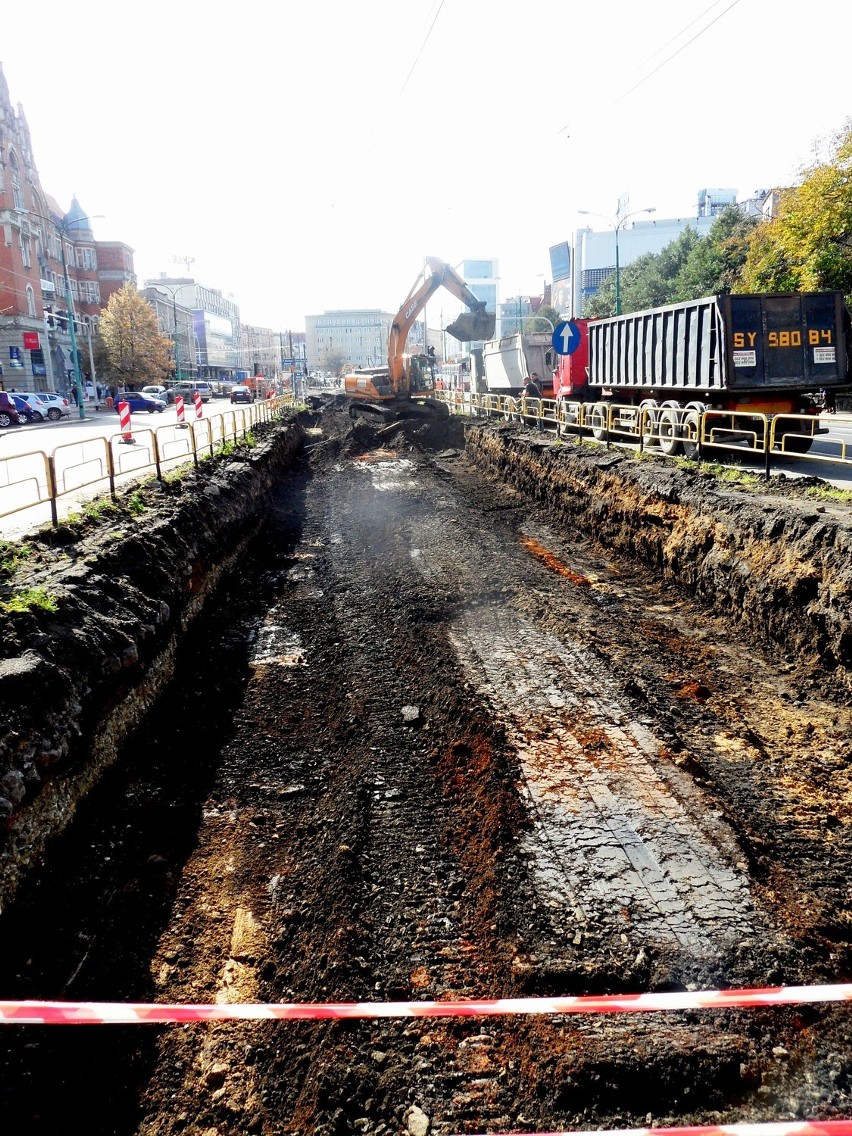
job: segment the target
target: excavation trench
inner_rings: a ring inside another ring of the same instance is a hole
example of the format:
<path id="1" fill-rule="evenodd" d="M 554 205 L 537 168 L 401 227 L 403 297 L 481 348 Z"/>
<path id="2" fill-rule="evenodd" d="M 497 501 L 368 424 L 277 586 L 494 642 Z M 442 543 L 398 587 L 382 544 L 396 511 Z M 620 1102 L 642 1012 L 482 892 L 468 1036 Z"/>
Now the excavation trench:
<path id="1" fill-rule="evenodd" d="M 850 782 L 840 564 L 845 518 L 818 516 L 835 534 L 806 559 L 807 506 L 779 492 L 773 502 L 721 497 L 713 513 L 706 481 L 593 452 L 559 453 L 528 433 L 487 427 L 376 431 L 330 408 L 317 418 L 307 452 L 270 479 L 262 526 L 174 645 L 174 675 L 92 790 L 80 796 L 73 821 L 45 847 L 43 866 L 29 868 L 2 918 L 4 997 L 193 1002 L 456 999 L 844 981 L 849 969 Z M 52 1134 L 77 1115 L 91 1133 L 447 1133 L 729 1122 L 843 1114 L 850 1087 L 847 1013 L 840 1007 L 575 1018 L 251 1023 L 154 1027 L 15 1027 L 2 1032 L 2 1105 L 11 1130 Z M 784 591 L 806 578 L 832 581 L 831 595 L 812 594 L 809 611 L 758 613 L 756 573 L 741 568 L 760 554 L 754 524 L 736 545 L 736 514 L 800 533 L 783 543 L 791 570 L 757 582 Z M 634 523 L 619 529 L 614 518 L 631 501 Z M 680 589 L 676 565 L 690 562 Z"/>

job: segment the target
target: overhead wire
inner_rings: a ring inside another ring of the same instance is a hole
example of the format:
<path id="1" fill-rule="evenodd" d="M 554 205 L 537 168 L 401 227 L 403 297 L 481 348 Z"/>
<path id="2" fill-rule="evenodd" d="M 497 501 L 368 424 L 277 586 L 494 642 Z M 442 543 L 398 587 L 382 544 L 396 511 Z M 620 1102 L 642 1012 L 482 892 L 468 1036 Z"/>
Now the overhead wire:
<path id="1" fill-rule="evenodd" d="M 407 76 L 400 90 L 400 95 L 404 92 L 413 73 L 423 53 L 432 31 L 444 5 L 444 0 L 439 0 L 438 6 L 434 16 Z"/>
<path id="2" fill-rule="evenodd" d="M 640 79 L 610 103 L 588 120 L 587 126 L 597 120 L 621 102 L 659 71 L 699 38 L 734 7 L 738 4 L 741 0 L 731 0 L 730 4 L 677 49 L 660 62 L 654 69 Z M 678 39 L 700 19 L 715 7 L 715 2 L 682 29 L 664 45 L 648 57 L 646 61 L 652 59 L 670 44 Z M 570 124 L 566 124 L 558 133 L 562 134 L 569 129 Z"/>

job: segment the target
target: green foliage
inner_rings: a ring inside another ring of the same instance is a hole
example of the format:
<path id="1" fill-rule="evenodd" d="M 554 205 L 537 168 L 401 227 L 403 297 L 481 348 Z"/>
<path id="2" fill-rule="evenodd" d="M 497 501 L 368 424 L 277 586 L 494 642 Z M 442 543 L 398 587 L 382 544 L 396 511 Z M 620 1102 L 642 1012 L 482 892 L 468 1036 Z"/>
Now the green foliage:
<path id="1" fill-rule="evenodd" d="M 32 547 L 25 543 L 18 544 L 0 539 L 0 579 L 10 579 L 22 564 L 28 560 L 32 553 Z"/>
<path id="2" fill-rule="evenodd" d="M 58 604 L 55 598 L 48 593 L 43 587 L 29 587 L 15 593 L 7 600 L 0 602 L 0 609 L 6 612 L 26 612 L 34 609 L 38 609 L 50 612 L 58 611 Z"/>
<path id="3" fill-rule="evenodd" d="M 690 226 L 657 254 L 645 254 L 620 270 L 621 312 L 627 313 L 734 291 L 749 249 L 749 241 L 757 223 L 732 206 L 719 214 L 705 238 Z M 593 319 L 615 315 L 615 276 L 614 271 L 604 282 L 598 293 L 586 303 L 583 313 Z"/>
<path id="4" fill-rule="evenodd" d="M 119 506 L 109 499 L 99 499 L 83 504 L 83 514 L 91 520 L 98 520 L 105 516 L 120 514 Z"/>
<path id="5" fill-rule="evenodd" d="M 559 313 L 554 308 L 542 304 L 534 315 L 524 318 L 522 324 L 524 332 L 529 332 L 550 333 L 552 329 L 548 325 L 548 320 L 555 327 L 560 321 Z"/>
<path id="6" fill-rule="evenodd" d="M 137 516 L 147 511 L 148 506 L 141 491 L 137 490 L 129 496 L 127 503 L 127 510 L 132 516 Z"/>
<path id="7" fill-rule="evenodd" d="M 811 498 L 822 501 L 823 500 L 845 504 L 852 504 L 852 491 L 839 489 L 827 483 L 823 485 L 808 486 L 805 491 L 805 495 Z"/>
<path id="8" fill-rule="evenodd" d="M 743 291 L 789 291 L 839 290 L 852 298 L 852 119 L 830 141 L 827 161 L 815 162 L 803 170 L 800 185 L 783 193 L 780 198 L 776 217 L 755 230 L 739 289 Z"/>
<path id="9" fill-rule="evenodd" d="M 161 383 L 171 371 L 170 342 L 160 335 L 154 310 L 129 281 L 112 297 L 100 320 L 100 332 L 109 371 L 120 382 L 131 387 Z"/>

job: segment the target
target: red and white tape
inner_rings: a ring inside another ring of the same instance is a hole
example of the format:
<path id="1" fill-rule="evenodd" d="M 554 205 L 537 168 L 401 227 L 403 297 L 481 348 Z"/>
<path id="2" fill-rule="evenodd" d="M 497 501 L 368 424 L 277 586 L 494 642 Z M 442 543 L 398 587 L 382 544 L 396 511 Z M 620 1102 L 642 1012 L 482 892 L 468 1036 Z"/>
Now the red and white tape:
<path id="1" fill-rule="evenodd" d="M 703 1126 L 692 1126 L 677 1128 L 644 1128 L 613 1130 L 577 1130 L 533 1133 L 515 1132 L 504 1132 L 501 1136 L 852 1136 L 852 1119 L 831 1121 L 796 1121 Z M 461 1136 L 456 1133 L 451 1136 Z"/>
<path id="2" fill-rule="evenodd" d="M 852 984 L 823 985 L 590 996 L 457 1001 L 334 1003 L 234 1003 L 212 1004 L 122 1003 L 31 1001 L 0 1000 L 0 1024 L 153 1024 L 234 1019 L 344 1019 L 417 1018 L 619 1013 L 755 1007 L 790 1004 L 852 1001 Z"/>

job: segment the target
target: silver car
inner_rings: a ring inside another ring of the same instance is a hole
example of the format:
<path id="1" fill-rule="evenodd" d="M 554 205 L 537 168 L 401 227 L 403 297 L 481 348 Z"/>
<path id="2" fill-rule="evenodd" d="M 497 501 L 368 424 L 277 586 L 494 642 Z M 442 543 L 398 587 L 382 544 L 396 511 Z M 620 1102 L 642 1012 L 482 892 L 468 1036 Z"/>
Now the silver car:
<path id="1" fill-rule="evenodd" d="M 70 406 L 62 400 L 60 396 L 51 394 L 47 392 L 26 392 L 14 391 L 15 395 L 27 403 L 35 416 L 34 421 L 41 421 L 45 419 L 52 421 L 58 420 L 65 415 L 70 414 Z"/>
<path id="2" fill-rule="evenodd" d="M 49 420 L 56 421 L 65 416 L 70 416 L 72 410 L 72 406 L 68 399 L 54 392 L 40 391 L 36 393 L 39 400 L 47 406 L 47 416 Z"/>

